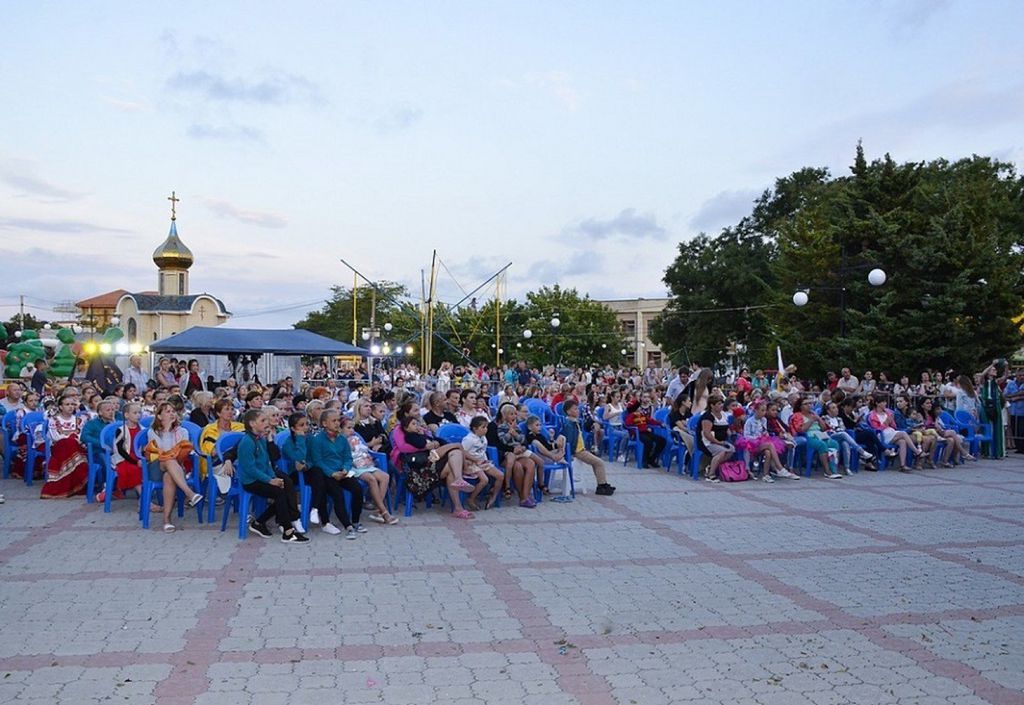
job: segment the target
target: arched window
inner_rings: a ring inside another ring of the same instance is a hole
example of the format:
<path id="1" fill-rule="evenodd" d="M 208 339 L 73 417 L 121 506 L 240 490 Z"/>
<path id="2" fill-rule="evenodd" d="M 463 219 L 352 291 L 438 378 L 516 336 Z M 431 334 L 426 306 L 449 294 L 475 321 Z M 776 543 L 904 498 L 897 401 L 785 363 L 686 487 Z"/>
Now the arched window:
<path id="1" fill-rule="evenodd" d="M 133 318 L 129 318 L 127 325 L 128 340 L 129 344 L 135 343 L 137 339 L 137 321 Z"/>

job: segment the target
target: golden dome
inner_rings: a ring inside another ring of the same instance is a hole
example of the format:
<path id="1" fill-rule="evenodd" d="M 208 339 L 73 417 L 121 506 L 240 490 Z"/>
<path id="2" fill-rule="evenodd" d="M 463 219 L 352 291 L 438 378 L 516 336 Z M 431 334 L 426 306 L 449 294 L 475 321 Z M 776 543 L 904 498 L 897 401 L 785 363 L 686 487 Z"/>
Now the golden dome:
<path id="1" fill-rule="evenodd" d="M 153 253 L 153 260 L 160 269 L 188 269 L 194 262 L 193 254 L 179 238 L 176 229 L 176 222 L 172 220 L 169 234 L 167 238 Z"/>

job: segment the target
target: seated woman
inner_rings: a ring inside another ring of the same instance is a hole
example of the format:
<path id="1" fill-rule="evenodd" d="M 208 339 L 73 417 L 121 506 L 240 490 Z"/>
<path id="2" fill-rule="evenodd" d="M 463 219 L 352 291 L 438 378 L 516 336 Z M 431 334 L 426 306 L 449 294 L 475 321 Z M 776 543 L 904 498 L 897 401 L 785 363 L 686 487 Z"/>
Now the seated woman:
<path id="1" fill-rule="evenodd" d="M 216 455 L 215 450 L 217 441 L 221 435 L 231 432 L 244 432 L 243 424 L 235 420 L 235 410 L 232 400 L 227 398 L 220 398 L 213 404 L 213 411 L 214 421 L 203 428 L 200 434 L 199 445 L 199 451 L 202 455 L 199 468 L 201 480 L 205 483 L 208 471 L 206 457 L 211 458 L 214 465 L 213 472 L 218 475 L 229 478 L 233 473 L 233 467 L 230 459 L 225 459 L 223 463 Z M 226 482 L 221 488 L 220 494 L 224 494 L 230 484 Z"/>
<path id="2" fill-rule="evenodd" d="M 753 413 L 748 416 L 745 422 L 742 435 L 738 437 L 736 444 L 737 448 L 748 451 L 751 460 L 758 455 L 762 456 L 763 472 L 762 478 L 764 482 L 770 483 L 775 482 L 771 474 L 776 474 L 783 477 L 789 472 L 782 463 L 781 458 L 786 449 L 784 441 L 769 434 L 767 426 L 767 405 L 763 402 L 757 402 L 753 408 Z"/>
<path id="3" fill-rule="evenodd" d="M 912 452 L 916 459 L 924 453 L 914 442 L 906 432 L 897 429 L 894 415 L 887 407 L 884 397 L 878 397 L 873 400 L 873 409 L 868 415 L 868 423 L 873 430 L 881 433 L 882 439 L 886 444 L 898 447 L 899 471 L 909 471 L 910 467 L 907 462 L 908 458 L 908 451 Z"/>
<path id="4" fill-rule="evenodd" d="M 192 394 L 191 400 L 193 407 L 188 420 L 201 428 L 201 429 L 215 422 L 216 418 L 214 407 L 214 393 L 207 391 L 197 391 Z"/>
<path id="5" fill-rule="evenodd" d="M 923 450 L 924 454 L 919 460 L 923 460 L 924 468 L 935 469 L 933 458 L 935 448 L 940 438 L 939 433 L 929 413 L 934 404 L 932 400 L 927 398 L 922 400 L 918 408 L 910 410 L 907 418 L 911 437 Z"/>
<path id="6" fill-rule="evenodd" d="M 839 406 L 834 402 L 830 402 L 826 409 L 826 414 L 823 418 L 829 437 L 839 443 L 844 467 L 847 475 L 852 475 L 851 462 L 851 453 L 858 452 L 860 457 L 865 463 L 866 469 L 877 469 L 873 467 L 874 456 L 859 445 L 846 429 L 845 424 L 839 413 Z"/>
<path id="7" fill-rule="evenodd" d="M 625 407 L 622 401 L 621 393 L 617 390 L 613 390 L 609 394 L 604 410 L 604 419 L 609 423 L 611 435 L 619 440 L 610 457 L 615 459 L 619 462 L 625 462 L 625 450 L 628 443 L 628 435 L 623 427 Z"/>
<path id="8" fill-rule="evenodd" d="M 131 489 L 141 494 L 142 476 L 141 459 L 135 454 L 135 439 L 142 429 L 139 423 L 141 416 L 141 405 L 136 402 L 128 402 L 123 409 L 123 424 L 115 430 L 113 449 L 111 455 L 111 460 L 116 477 L 116 486 L 113 490 L 113 499 L 121 499 L 125 490 Z M 96 497 L 97 502 L 105 502 L 105 492 L 112 489 L 107 488 Z"/>
<path id="9" fill-rule="evenodd" d="M 543 461 L 527 448 L 525 437 L 518 429 L 518 412 L 512 404 L 504 404 L 499 409 L 499 421 L 495 425 L 495 433 L 498 441 L 499 455 L 503 461 L 505 484 L 505 497 L 511 499 L 511 484 L 515 484 L 520 500 L 520 506 L 528 509 L 536 505 L 532 497 L 532 489 L 538 473 L 543 474 Z"/>
<path id="10" fill-rule="evenodd" d="M 238 481 L 247 492 L 271 500 L 266 509 L 258 516 L 248 522 L 249 531 L 265 538 L 273 536 L 265 523 L 273 516 L 282 531 L 282 543 L 305 543 L 309 539 L 301 533 L 300 514 L 296 503 L 294 487 L 287 476 L 277 472 L 272 466 L 265 437 L 269 427 L 269 420 L 260 410 L 250 410 L 243 414 L 244 435 L 236 449 Z"/>
<path id="11" fill-rule="evenodd" d="M 470 432 L 463 437 L 462 442 L 464 459 L 463 470 L 466 477 L 472 473 L 476 474 L 478 481 L 467 501 L 467 506 L 473 511 L 478 511 L 477 498 L 488 485 L 487 477 L 494 479 L 493 488 L 484 509 L 489 509 L 493 507 L 501 493 L 504 482 L 504 474 L 491 463 L 487 456 L 487 441 L 486 436 L 489 423 L 487 416 L 481 415 L 474 418 L 470 425 Z"/>
<path id="12" fill-rule="evenodd" d="M 455 415 L 460 425 L 468 428 L 473 418 L 480 414 L 477 408 L 477 394 L 475 390 L 471 389 L 463 389 L 460 395 L 460 407 Z"/>
<path id="13" fill-rule="evenodd" d="M 459 491 L 471 491 L 474 487 L 462 478 L 464 470 L 464 453 L 461 443 L 441 445 L 439 441 L 428 437 L 422 420 L 416 412 L 401 417 L 399 431 L 394 434 L 395 441 L 392 453 L 392 463 L 406 471 L 406 488 L 419 499 L 443 482 L 447 485 L 454 510 L 452 517 L 460 519 L 471 519 L 475 516 L 462 506 Z"/>
<path id="14" fill-rule="evenodd" d="M 65 395 L 59 399 L 57 412 L 49 419 L 48 430 L 51 446 L 50 460 L 47 469 L 46 481 L 41 490 L 40 498 L 66 498 L 84 493 L 88 479 L 88 464 L 85 448 L 78 439 L 83 423 L 83 417 L 76 415 L 78 403 L 77 398 L 71 395 Z"/>
<path id="15" fill-rule="evenodd" d="M 168 402 L 163 402 L 158 405 L 149 431 L 147 444 L 144 450 L 145 456 L 150 463 L 150 478 L 155 481 L 163 481 L 163 531 L 169 533 L 175 531 L 176 527 L 171 523 L 171 515 L 176 495 L 176 491 L 180 489 L 184 493 L 189 507 L 196 507 L 203 499 L 203 495 L 194 492 L 187 482 L 184 467 L 192 448 L 187 432 L 180 424 L 173 406 Z"/>
<path id="16" fill-rule="evenodd" d="M 733 455 L 735 448 L 727 442 L 729 421 L 724 411 L 724 399 L 719 394 L 712 394 L 707 400 L 707 408 L 700 417 L 700 424 L 698 428 L 697 444 L 700 451 L 711 459 L 704 480 L 711 482 L 719 482 L 718 467 Z"/>
<path id="17" fill-rule="evenodd" d="M 351 471 L 356 479 L 367 483 L 371 498 L 377 511 L 368 515 L 371 521 L 391 525 L 397 524 L 399 520 L 388 512 L 384 499 L 387 493 L 390 481 L 387 471 L 376 467 L 373 458 L 370 454 L 370 449 L 360 436 L 355 433 L 353 420 L 348 418 L 342 418 L 340 432 L 348 440 L 352 454 L 352 466 Z"/>
<path id="18" fill-rule="evenodd" d="M 793 411 L 789 423 L 791 433 L 795 436 L 801 434 L 806 435 L 807 452 L 817 454 L 823 466 L 826 479 L 839 479 L 843 476 L 837 472 L 837 465 L 839 446 L 837 441 L 829 437 L 825 429 L 828 425 L 812 410 L 812 402 L 809 398 L 797 399 L 793 404 Z"/>

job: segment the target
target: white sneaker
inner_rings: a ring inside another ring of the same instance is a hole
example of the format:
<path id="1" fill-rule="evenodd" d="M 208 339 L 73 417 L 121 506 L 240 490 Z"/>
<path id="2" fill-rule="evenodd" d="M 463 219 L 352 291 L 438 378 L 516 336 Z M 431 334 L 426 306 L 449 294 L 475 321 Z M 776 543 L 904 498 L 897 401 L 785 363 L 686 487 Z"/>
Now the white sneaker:
<path id="1" fill-rule="evenodd" d="M 762 478 L 762 481 L 766 483 L 774 483 L 775 481 L 769 473 L 765 473 Z"/>
<path id="2" fill-rule="evenodd" d="M 624 455 L 620 455 L 617 459 L 618 464 L 619 463 L 623 463 L 623 465 L 626 461 L 626 457 Z"/>
<path id="3" fill-rule="evenodd" d="M 781 470 L 776 473 L 778 477 L 789 479 L 798 480 L 800 479 L 799 475 L 796 475 L 786 468 L 782 468 Z"/>
<path id="4" fill-rule="evenodd" d="M 305 534 L 305 531 L 300 520 L 295 520 L 292 522 L 292 526 L 295 531 L 301 534 Z"/>
<path id="5" fill-rule="evenodd" d="M 867 451 L 862 449 L 860 452 L 860 458 L 863 460 L 870 460 L 874 457 L 871 453 Z"/>
<path id="6" fill-rule="evenodd" d="M 851 476 L 855 475 L 851 468 L 847 467 L 845 470 L 846 475 Z"/>
<path id="7" fill-rule="evenodd" d="M 322 526 L 322 531 L 328 534 L 333 535 L 338 535 L 342 533 L 341 529 L 338 528 L 329 522 Z"/>
<path id="8" fill-rule="evenodd" d="M 836 472 L 831 472 L 824 475 L 828 479 L 841 479 L 842 475 Z"/>
<path id="9" fill-rule="evenodd" d="M 318 525 L 321 523 L 318 511 L 319 509 L 313 508 L 310 513 L 309 523 L 313 525 Z"/>

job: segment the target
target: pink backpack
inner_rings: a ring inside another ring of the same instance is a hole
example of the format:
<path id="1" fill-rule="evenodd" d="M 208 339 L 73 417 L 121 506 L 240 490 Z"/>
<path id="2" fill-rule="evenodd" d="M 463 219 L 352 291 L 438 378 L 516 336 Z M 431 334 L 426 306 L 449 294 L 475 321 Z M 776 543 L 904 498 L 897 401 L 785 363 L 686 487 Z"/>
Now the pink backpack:
<path id="1" fill-rule="evenodd" d="M 724 482 L 740 482 L 748 480 L 749 476 L 745 462 L 741 461 L 728 461 L 721 464 L 718 469 L 720 479 Z"/>

